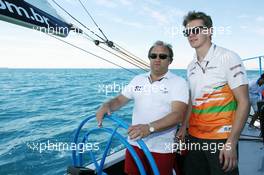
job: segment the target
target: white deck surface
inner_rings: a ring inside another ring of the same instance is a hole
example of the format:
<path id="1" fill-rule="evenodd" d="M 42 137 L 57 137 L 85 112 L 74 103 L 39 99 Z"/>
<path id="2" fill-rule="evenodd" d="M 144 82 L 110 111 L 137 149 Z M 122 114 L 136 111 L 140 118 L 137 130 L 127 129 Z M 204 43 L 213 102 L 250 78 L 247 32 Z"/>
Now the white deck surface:
<path id="1" fill-rule="evenodd" d="M 257 141 L 242 141 L 242 139 L 239 143 L 239 163 L 240 175 L 264 175 L 264 147 L 263 142 Z M 241 139 L 242 138 L 251 138 L 242 135 L 246 135 L 259 136 L 260 132 L 260 130 L 254 128 L 250 128 L 246 125 L 242 133 Z"/>
<path id="2" fill-rule="evenodd" d="M 260 130 L 254 128 L 250 128 L 246 125 L 242 133 L 241 139 L 239 142 L 239 169 L 240 175 L 264 175 L 264 145 L 260 138 L 257 137 L 260 135 Z M 124 150 L 121 151 L 116 153 L 106 158 L 105 168 L 110 166 L 124 159 Z M 95 168 L 93 164 L 87 166 L 91 169 L 95 169 Z M 245 139 L 257 139 L 257 141 L 255 140 L 242 140 Z"/>

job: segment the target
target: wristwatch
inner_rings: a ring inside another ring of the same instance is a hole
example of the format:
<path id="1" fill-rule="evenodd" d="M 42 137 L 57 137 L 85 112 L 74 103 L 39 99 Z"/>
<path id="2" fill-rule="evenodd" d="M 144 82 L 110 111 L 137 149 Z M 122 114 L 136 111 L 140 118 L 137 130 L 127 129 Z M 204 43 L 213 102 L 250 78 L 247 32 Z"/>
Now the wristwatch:
<path id="1" fill-rule="evenodd" d="M 156 130 L 155 129 L 150 123 L 148 124 L 150 133 L 152 133 Z"/>

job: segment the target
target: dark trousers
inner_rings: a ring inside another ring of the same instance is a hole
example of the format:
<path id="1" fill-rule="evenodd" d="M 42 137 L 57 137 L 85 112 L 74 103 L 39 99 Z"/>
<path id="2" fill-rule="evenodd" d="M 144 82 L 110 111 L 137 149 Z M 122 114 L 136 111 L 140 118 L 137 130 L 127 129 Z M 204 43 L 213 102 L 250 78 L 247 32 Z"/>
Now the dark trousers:
<path id="1" fill-rule="evenodd" d="M 226 140 L 224 139 L 218 140 L 204 139 L 200 139 L 192 137 L 190 137 L 187 142 L 187 146 L 192 144 L 191 150 L 190 147 L 187 156 L 186 154 L 184 166 L 185 174 L 188 175 L 239 175 L 239 173 L 238 168 L 226 173 L 222 170 L 222 165 L 220 164 L 219 157 L 220 150 L 217 148 L 221 145 L 225 144 Z M 196 146 L 193 145 L 195 144 Z"/>

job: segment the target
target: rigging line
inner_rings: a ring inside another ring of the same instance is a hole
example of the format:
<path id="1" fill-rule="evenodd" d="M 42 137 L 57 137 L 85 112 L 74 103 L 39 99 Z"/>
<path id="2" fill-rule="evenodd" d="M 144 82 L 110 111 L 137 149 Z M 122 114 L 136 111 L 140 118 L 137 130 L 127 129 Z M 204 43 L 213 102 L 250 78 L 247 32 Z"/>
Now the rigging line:
<path id="1" fill-rule="evenodd" d="M 82 37 L 87 36 L 85 38 L 89 40 L 93 42 L 95 41 L 94 38 L 93 38 L 85 32 L 83 32 L 84 36 Z M 89 38 L 87 38 L 87 37 L 88 37 Z"/>
<path id="2" fill-rule="evenodd" d="M 98 47 L 99 47 L 104 50 L 112 54 L 113 55 L 114 55 L 131 64 L 145 71 L 147 71 L 148 68 L 149 70 L 149 66 L 147 65 L 140 64 L 135 62 L 135 60 L 134 60 L 129 57 L 125 55 L 122 55 L 126 57 L 125 58 L 119 55 L 115 54 L 115 53 L 110 51 L 103 47 L 98 45 Z M 86 39 L 90 40 L 92 40 L 88 38 L 84 36 L 82 36 Z M 113 49 L 116 51 L 118 50 Z M 118 53 L 120 53 L 119 51 Z M 145 69 L 144 67 L 145 65 Z M 130 60 L 127 60 L 128 59 Z"/>
<path id="3" fill-rule="evenodd" d="M 126 56 L 127 57 L 128 57 L 132 60 L 139 63 L 140 64 L 147 67 L 148 69 L 149 67 L 149 65 L 144 61 L 139 60 L 133 57 L 127 53 L 126 53 L 118 48 L 114 47 L 116 48 L 113 49 L 120 53 Z"/>
<path id="4" fill-rule="evenodd" d="M 73 19 L 80 24 L 85 28 L 90 31 L 90 32 L 98 37 L 102 40 L 105 41 L 106 44 L 108 40 L 106 41 L 104 40 L 106 39 L 104 39 L 89 28 L 73 16 L 66 10 L 61 6 L 54 0 L 52 0 L 57 6 L 67 14 Z M 147 66 L 146 64 L 145 66 Z"/>
<path id="5" fill-rule="evenodd" d="M 147 68 L 148 70 L 150 68 L 148 64 L 141 62 L 138 60 L 123 52 L 118 50 L 115 50 L 124 56 L 132 61 L 136 64 L 138 64 Z"/>
<path id="6" fill-rule="evenodd" d="M 121 54 L 127 58 L 132 61 L 136 64 L 136 63 L 142 66 L 145 66 L 148 70 L 149 68 L 149 64 L 143 61 L 138 60 L 127 53 L 125 53 L 125 52 L 121 50 L 117 47 L 114 46 L 112 49 Z"/>
<path id="7" fill-rule="evenodd" d="M 93 53 L 86 50 L 71 43 L 63 40 L 47 33 L 48 36 L 49 34 L 49 36 L 54 38 L 71 46 L 84 52 L 91 55 L 103 60 L 114 65 L 124 69 L 125 70 L 136 75 L 139 74 L 126 68 L 117 64 L 106 59 Z"/>
<path id="8" fill-rule="evenodd" d="M 104 37 L 107 41 L 108 39 L 104 33 L 95 21 L 93 17 L 91 15 L 87 9 L 81 1 L 82 0 L 78 0 L 81 5 L 86 12 L 92 20 L 93 22 Z"/>
<path id="9" fill-rule="evenodd" d="M 104 50 L 116 56 L 129 63 L 145 71 L 146 73 L 147 71 L 145 68 L 141 67 L 143 65 L 138 65 L 135 63 L 131 62 L 131 59 L 130 61 L 122 57 L 121 56 L 114 53 L 106 49 L 101 46 L 97 46 Z"/>
<path id="10" fill-rule="evenodd" d="M 83 26 L 85 28 L 98 37 L 102 40 L 106 42 L 109 40 L 106 41 L 100 36 L 86 26 L 73 16 L 66 10 L 61 6 L 54 0 L 52 0 L 57 6 L 67 14 L 73 19 Z"/>
<path id="11" fill-rule="evenodd" d="M 146 64 L 147 64 L 146 61 L 143 60 L 137 56 L 128 51 L 120 46 L 119 44 L 115 43 L 115 45 L 119 47 L 123 50 L 128 53 L 135 58 L 141 61 Z"/>
<path id="12" fill-rule="evenodd" d="M 65 9 L 61 6 L 54 0 L 52 0 L 53 2 L 54 3 L 62 10 L 67 14 L 73 19 L 89 31 L 96 36 L 102 40 L 102 41 L 106 41 L 106 40 L 97 34 L 92 30 L 85 25 L 76 18 L 73 16 Z"/>
<path id="13" fill-rule="evenodd" d="M 132 58 L 133 59 L 134 59 L 141 64 L 142 64 L 149 68 L 149 65 L 144 61 L 138 57 L 129 52 L 121 47 L 122 46 L 116 45 L 126 52 L 128 53 L 124 53 L 122 50 L 122 54 L 128 55 L 127 56 Z M 95 21 L 94 19 L 87 9 L 84 5 L 81 0 L 78 0 L 81 5 L 91 19 L 94 23 L 98 29 L 102 34 L 105 38 L 107 41 L 108 39 L 101 29 Z M 116 48 L 118 49 L 120 48 Z M 118 51 L 120 50 L 116 50 Z"/>

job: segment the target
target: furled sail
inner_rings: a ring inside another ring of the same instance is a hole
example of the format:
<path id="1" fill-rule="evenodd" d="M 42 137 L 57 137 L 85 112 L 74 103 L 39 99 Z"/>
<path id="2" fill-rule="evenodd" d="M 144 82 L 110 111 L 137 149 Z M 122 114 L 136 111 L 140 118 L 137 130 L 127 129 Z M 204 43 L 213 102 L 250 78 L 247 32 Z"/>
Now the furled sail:
<path id="1" fill-rule="evenodd" d="M 66 37 L 71 29 L 71 25 L 66 22 L 59 16 L 54 8 L 50 4 L 47 0 L 0 0 L 0 20 L 6 21 L 12 23 L 33 29 L 64 37 Z"/>

